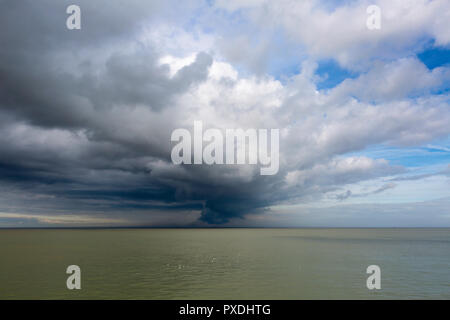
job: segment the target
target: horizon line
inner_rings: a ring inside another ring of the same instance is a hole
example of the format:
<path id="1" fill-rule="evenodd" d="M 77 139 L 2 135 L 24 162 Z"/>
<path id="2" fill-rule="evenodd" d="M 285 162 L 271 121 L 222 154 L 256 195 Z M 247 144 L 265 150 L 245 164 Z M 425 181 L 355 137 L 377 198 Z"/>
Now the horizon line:
<path id="1" fill-rule="evenodd" d="M 191 227 L 185 226 L 181 227 L 173 226 L 109 226 L 105 227 L 93 226 L 89 226 L 85 227 L 0 227 L 0 230 L 37 230 L 42 229 L 46 230 L 51 229 L 55 230 L 86 229 L 155 229 L 450 229 L 450 226 L 416 226 L 404 227 L 400 226 L 384 227 L 335 227 L 331 226 L 323 227 L 318 226 L 304 227 L 269 227 L 265 226 L 245 227 L 239 227 L 235 226 L 231 227 L 222 226 L 206 227 Z"/>

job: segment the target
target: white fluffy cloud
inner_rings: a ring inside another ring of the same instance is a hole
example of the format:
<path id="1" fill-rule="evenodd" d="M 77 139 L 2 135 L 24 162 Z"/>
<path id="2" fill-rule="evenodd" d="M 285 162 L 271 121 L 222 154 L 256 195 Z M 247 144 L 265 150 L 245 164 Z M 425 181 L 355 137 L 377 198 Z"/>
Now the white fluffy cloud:
<path id="1" fill-rule="evenodd" d="M 412 51 L 421 49 L 423 39 L 429 37 L 435 39 L 437 45 L 448 45 L 450 41 L 450 30 L 448 23 L 450 16 L 450 9 L 446 0 L 420 0 L 404 1 L 400 0 L 352 1 L 339 3 L 336 7 L 330 8 L 326 1 L 315 0 L 301 1 L 289 0 L 277 1 L 216 1 L 217 7 L 232 11 L 241 10 L 263 29 L 272 29 L 281 28 L 289 34 L 293 40 L 303 45 L 307 52 L 319 58 L 334 58 L 347 68 L 359 70 L 367 70 L 374 59 L 390 59 L 403 57 Z M 366 11 L 367 7 L 374 4 L 380 6 L 382 22 L 380 30 L 372 31 L 365 26 L 368 15 Z"/>

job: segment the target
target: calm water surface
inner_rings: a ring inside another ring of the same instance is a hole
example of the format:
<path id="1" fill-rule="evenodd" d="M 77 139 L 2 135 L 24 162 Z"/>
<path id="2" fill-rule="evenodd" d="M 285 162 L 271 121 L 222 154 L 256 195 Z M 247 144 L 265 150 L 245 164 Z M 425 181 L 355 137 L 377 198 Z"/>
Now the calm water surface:
<path id="1" fill-rule="evenodd" d="M 450 229 L 101 229 L 51 230 L 0 230 L 0 299 L 423 299 L 450 299 Z M 380 265 L 382 276 L 382 290 L 370 292 L 366 287 L 366 267 L 373 264 Z M 72 264 L 80 265 L 82 272 L 82 290 L 66 290 L 66 267 Z"/>

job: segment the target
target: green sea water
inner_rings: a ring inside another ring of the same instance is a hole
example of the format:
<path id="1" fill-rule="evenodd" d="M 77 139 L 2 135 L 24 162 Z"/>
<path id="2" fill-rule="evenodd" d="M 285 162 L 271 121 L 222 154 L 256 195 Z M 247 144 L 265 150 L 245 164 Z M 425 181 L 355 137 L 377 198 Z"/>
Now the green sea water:
<path id="1" fill-rule="evenodd" d="M 2 229 L 0 233 L 0 299 L 450 299 L 450 229 L 16 229 L 12 230 Z M 66 268 L 70 265 L 78 265 L 81 269 L 81 290 L 67 290 L 66 285 Z M 368 290 L 366 286 L 366 268 L 370 265 L 378 265 L 381 269 L 381 290 Z"/>

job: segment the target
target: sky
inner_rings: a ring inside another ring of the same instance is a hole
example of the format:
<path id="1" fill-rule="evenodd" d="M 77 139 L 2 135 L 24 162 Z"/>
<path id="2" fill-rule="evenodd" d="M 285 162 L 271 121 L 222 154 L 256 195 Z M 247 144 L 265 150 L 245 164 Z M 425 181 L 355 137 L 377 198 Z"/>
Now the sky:
<path id="1" fill-rule="evenodd" d="M 450 227 L 450 2 L 446 0 L 296 1 L 241 0 L 177 1 L 0 0 L 0 227 L 418 227 Z M 262 176 L 257 165 L 174 165 L 171 160 L 171 134 L 177 127 L 192 130 L 194 121 L 201 121 L 207 128 L 264 128 L 280 130 L 280 165 L 277 175 Z M 66 8 L 73 3 L 81 8 L 81 29 L 68 30 Z M 369 29 L 366 25 L 368 5 L 377 5 L 381 11 L 381 29 Z"/>

